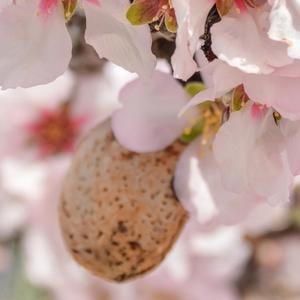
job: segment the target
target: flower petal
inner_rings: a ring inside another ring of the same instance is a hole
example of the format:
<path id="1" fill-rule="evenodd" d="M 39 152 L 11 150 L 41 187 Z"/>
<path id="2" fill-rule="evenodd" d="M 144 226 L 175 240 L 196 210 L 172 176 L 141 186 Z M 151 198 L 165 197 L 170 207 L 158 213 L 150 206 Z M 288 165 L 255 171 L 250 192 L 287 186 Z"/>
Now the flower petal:
<path id="1" fill-rule="evenodd" d="M 199 40 L 199 36 L 204 33 L 204 25 L 209 11 L 212 6 L 212 2 L 205 0 L 189 0 L 185 1 L 179 0 L 173 0 L 172 3 L 174 7 L 178 26 L 176 42 L 176 48 L 173 56 L 172 57 L 172 64 L 175 77 L 184 80 L 186 80 L 194 74 L 198 69 L 197 63 L 194 61 L 193 57 L 198 47 Z"/>
<path id="2" fill-rule="evenodd" d="M 241 193 L 234 193 L 227 190 L 223 185 L 220 170 L 216 162 L 212 151 L 207 147 L 201 145 L 199 139 L 188 146 L 182 155 L 178 163 L 175 174 L 174 183 L 174 188 L 177 196 L 186 209 L 191 213 L 191 220 L 196 220 L 200 225 L 211 224 L 209 225 L 226 224 L 233 224 L 242 220 L 259 203 L 260 199 L 251 194 Z"/>
<path id="3" fill-rule="evenodd" d="M 87 43 L 91 44 L 96 50 L 100 57 L 104 57 L 116 64 L 126 69 L 131 72 L 135 72 L 142 77 L 149 77 L 153 71 L 156 63 L 155 57 L 151 51 L 152 39 L 148 25 L 138 26 L 131 25 L 124 15 L 124 13 L 127 1 L 119 1 L 103 0 L 99 6 L 92 4 L 87 1 L 84 2 L 84 7 L 87 19 L 86 37 Z"/>
<path id="4" fill-rule="evenodd" d="M 283 43 L 274 41 L 269 39 L 262 29 L 267 20 L 268 15 L 265 13 L 258 13 L 254 16 L 248 13 L 249 14 L 238 14 L 235 16 L 226 16 L 222 18 L 222 22 L 215 24 L 212 28 L 212 50 L 218 57 L 220 59 L 226 62 L 230 65 L 238 68 L 242 71 L 247 73 L 268 74 L 273 72 L 275 67 L 285 66 L 292 63 L 292 59 L 286 56 L 286 51 L 287 45 Z"/>
<path id="5" fill-rule="evenodd" d="M 292 178 L 285 158 L 283 155 L 284 140 L 279 128 L 274 122 L 271 111 L 270 111 L 255 119 L 251 114 L 251 105 L 249 104 L 241 111 L 232 113 L 229 120 L 220 128 L 216 136 L 213 147 L 215 156 L 222 173 L 222 179 L 227 189 L 233 192 L 240 193 L 246 193 L 256 195 L 272 202 L 279 200 L 283 202 L 289 200 L 289 191 Z"/>
<path id="6" fill-rule="evenodd" d="M 273 0 L 272 10 L 270 16 L 270 20 L 271 24 L 268 33 L 270 38 L 277 41 L 281 41 L 286 42 L 289 47 L 288 50 L 288 54 L 291 58 L 295 58 L 300 59 L 300 21 L 299 17 L 300 13 L 300 4 L 299 0 Z"/>
<path id="7" fill-rule="evenodd" d="M 38 7 L 35 1 L 18 2 L 17 4 L 8 6 L 0 12 L 0 37 L 1 41 L 0 54 L 0 84 L 3 88 L 28 87 L 35 85 L 47 83 L 52 81 L 60 75 L 67 69 L 71 56 L 71 41 L 65 25 L 62 6 L 55 7 L 47 16 L 37 15 Z"/>
<path id="8" fill-rule="evenodd" d="M 279 112 L 282 116 L 290 119 L 291 120 L 296 120 L 300 119 L 300 112 L 299 89 L 299 78 L 295 77 L 295 78 L 275 76 L 270 75 L 268 76 L 253 76 L 245 77 L 244 82 L 245 91 L 252 100 L 266 105 L 271 106 Z"/>
<path id="9" fill-rule="evenodd" d="M 184 90 L 177 81 L 173 79 L 171 75 L 156 71 L 153 75 L 152 79 L 148 81 L 137 79 L 128 84 L 121 90 L 119 98 L 124 107 L 114 113 L 112 119 L 112 127 L 117 140 L 125 147 L 133 151 L 140 152 L 148 152 L 157 151 L 163 149 L 173 142 L 182 132 L 185 125 L 185 118 L 179 118 L 178 114 L 180 110 L 187 101 L 187 95 Z"/>
<path id="10" fill-rule="evenodd" d="M 300 154 L 299 156 L 300 150 L 300 123 L 299 121 L 295 122 L 292 122 L 288 120 L 282 120 L 280 123 L 280 127 L 285 137 L 285 140 L 286 144 L 285 144 L 290 168 L 293 175 L 300 175 Z"/>

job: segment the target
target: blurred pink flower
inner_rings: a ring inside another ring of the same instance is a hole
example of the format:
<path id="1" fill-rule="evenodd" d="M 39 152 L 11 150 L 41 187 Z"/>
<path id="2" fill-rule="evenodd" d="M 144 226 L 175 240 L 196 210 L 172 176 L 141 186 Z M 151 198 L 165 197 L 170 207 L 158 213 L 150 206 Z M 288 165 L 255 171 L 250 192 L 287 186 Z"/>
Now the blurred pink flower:
<path id="1" fill-rule="evenodd" d="M 103 73 L 92 75 L 75 75 L 70 72 L 66 73 L 51 83 L 44 85 L 26 89 L 19 88 L 15 90 L 0 91 L 0 97 L 1 101 L 0 114 L 1 132 L 3 139 L 0 149 L 0 156 L 18 157 L 23 159 L 27 156 L 28 159 L 44 158 L 62 154 L 72 151 L 81 136 L 98 122 L 103 120 L 108 117 L 115 108 L 119 107 L 117 96 L 118 91 L 123 83 L 124 83 L 133 77 L 129 73 L 111 64 L 107 64 L 103 69 Z M 11 116 L 10 121 L 6 121 L 8 116 Z M 114 83 L 113 79 L 117 74 L 116 80 Z"/>
<path id="2" fill-rule="evenodd" d="M 0 197 L 1 212 L 6 216 L 0 220 L 0 235 L 10 236 L 15 229 L 22 229 L 23 235 L 23 248 L 26 255 L 25 264 L 27 275 L 32 282 L 49 290 L 55 299 L 62 300 L 71 299 L 84 300 L 92 300 L 103 297 L 111 290 L 110 286 L 81 269 L 73 260 L 64 247 L 58 223 L 57 207 L 61 185 L 71 159 L 71 153 L 65 149 L 65 144 L 55 144 L 61 139 L 56 139 L 56 129 L 60 138 L 60 129 L 63 133 L 68 129 L 64 121 L 80 120 L 79 124 L 75 123 L 75 131 L 72 137 L 72 143 L 77 144 L 82 135 L 97 123 L 106 119 L 114 109 L 120 106 L 117 97 L 118 92 L 121 86 L 134 76 L 113 64 L 107 63 L 100 73 L 88 76 L 66 73 L 55 81 L 47 85 L 24 89 L 9 90 L 0 92 L 1 104 L 1 117 L 3 136 L 1 148 L 0 167 L 3 186 L 1 192 L 6 191 L 17 199 L 21 197 L 20 206 L 16 207 L 13 199 Z M 70 106 L 68 120 L 63 119 L 67 116 L 56 115 L 52 112 L 59 112 L 66 99 Z M 40 157 L 40 148 L 45 142 L 51 151 L 43 152 L 43 158 Z M 44 132 L 44 128 L 48 129 L 50 124 L 50 131 L 54 129 L 54 136 L 53 140 Z M 11 116 L 12 122 L 7 122 L 4 116 Z M 36 142 L 28 144 L 28 138 Z M 20 210 L 22 219 L 16 216 Z M 84 116 L 84 122 L 80 122 Z M 66 136 L 68 142 L 70 136 Z"/>
<path id="3" fill-rule="evenodd" d="M 70 116 L 70 104 L 68 103 L 63 104 L 55 110 L 51 111 L 41 111 L 38 119 L 29 124 L 26 125 L 26 129 L 28 133 L 28 139 L 29 143 L 39 148 L 39 153 L 42 158 L 47 156 L 70 151 L 71 153 L 74 149 L 76 138 L 78 138 L 80 132 L 86 120 L 85 116 L 73 117 Z"/>

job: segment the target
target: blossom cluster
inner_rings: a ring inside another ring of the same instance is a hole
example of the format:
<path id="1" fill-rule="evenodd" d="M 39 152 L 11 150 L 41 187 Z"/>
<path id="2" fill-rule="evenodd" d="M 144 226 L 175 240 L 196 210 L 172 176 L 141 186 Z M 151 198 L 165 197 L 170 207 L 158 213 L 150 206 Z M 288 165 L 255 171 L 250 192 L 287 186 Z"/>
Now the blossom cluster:
<path id="1" fill-rule="evenodd" d="M 52 262 L 42 278 L 35 277 L 34 263 L 27 266 L 34 281 L 53 290 L 59 300 L 76 296 L 72 286 L 78 284 L 78 299 L 94 299 L 94 295 L 86 296 L 95 285 L 110 293 L 110 299 L 138 299 L 138 289 L 166 290 L 178 296 L 180 300 L 189 299 L 238 299 L 233 283 L 241 273 L 241 267 L 250 256 L 249 247 L 242 239 L 249 232 L 262 231 L 286 214 L 300 170 L 300 26 L 300 0 L 16 0 L 6 0 L 0 2 L 0 120 L 1 128 L 0 171 L 0 217 L 0 239 L 7 239 L 25 224 L 28 229 L 22 244 L 31 261 L 38 261 L 39 257 L 32 257 L 29 244 L 36 243 L 43 250 L 44 244 L 53 244 Z M 174 194 L 189 214 L 189 219 L 173 252 L 160 268 L 137 284 L 133 283 L 116 289 L 81 270 L 73 276 L 69 275 L 77 268 L 64 251 L 57 220 L 56 201 L 52 203 L 47 199 L 52 192 L 58 201 L 62 182 L 74 150 L 81 145 L 78 141 L 96 125 L 109 118 L 113 135 L 120 146 L 131 152 L 143 155 L 163 151 L 179 140 L 184 149 L 178 159 L 171 184 Z M 99 57 L 109 61 L 102 69 L 102 77 L 72 70 L 79 33 L 70 25 L 76 16 L 85 17 L 83 45 Z M 9 182 L 8 178 L 19 176 L 24 165 L 33 167 L 35 189 L 29 190 L 25 175 L 19 182 Z M 221 254 L 210 255 L 210 238 L 218 240 L 220 231 L 227 240 Z M 154 44 L 162 40 L 168 42 L 174 48 L 161 56 Z M 61 281 L 66 273 L 69 279 L 65 284 L 64 293 L 60 294 Z M 62 273 L 55 282 L 48 279 L 56 273 Z M 216 271 L 216 264 L 222 269 L 222 273 Z M 48 187 L 46 182 L 53 182 L 53 187 Z M 199 279 L 205 283 L 199 288 Z M 22 206 L 17 200 L 22 197 Z M 190 290 L 182 289 L 187 284 Z M 287 245 L 293 244 L 289 239 Z"/>

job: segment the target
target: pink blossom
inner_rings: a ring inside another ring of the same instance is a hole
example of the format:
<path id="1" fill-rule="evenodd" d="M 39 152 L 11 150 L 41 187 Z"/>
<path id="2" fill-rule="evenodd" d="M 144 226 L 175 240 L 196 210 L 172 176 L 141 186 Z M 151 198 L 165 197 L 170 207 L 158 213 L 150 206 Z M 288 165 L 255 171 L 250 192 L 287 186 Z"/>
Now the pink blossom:
<path id="1" fill-rule="evenodd" d="M 214 61 L 208 64 L 205 62 L 201 54 L 199 54 L 200 62 L 203 64 L 202 73 L 206 83 L 207 89 L 195 96 L 190 102 L 187 107 L 200 103 L 206 100 L 213 99 L 222 96 L 242 83 L 247 94 L 252 101 L 259 103 L 268 107 L 272 107 L 282 115 L 282 116 L 291 120 L 296 120 L 300 118 L 300 108 L 298 98 L 298 84 L 299 80 L 298 75 L 299 68 L 297 68 L 298 62 L 280 69 L 280 73 L 275 73 L 267 75 L 257 74 L 250 74 L 242 72 L 236 68 L 232 67 L 221 61 Z"/>
<path id="2" fill-rule="evenodd" d="M 3 88 L 28 87 L 52 81 L 64 72 L 67 68 L 71 58 L 71 41 L 66 27 L 62 2 L 56 0 L 30 1 L 20 0 L 15 3 L 5 5 L 0 12 L 0 36 L 2 43 L 0 54 L 0 84 Z M 127 4 L 126 0 L 120 1 L 102 0 L 101 6 L 89 1 L 82 1 L 87 17 L 86 39 L 96 50 L 101 57 L 105 57 L 127 69 L 147 78 L 155 66 L 155 58 L 151 51 L 151 38 L 148 26 L 134 27 L 122 15 Z"/>
<path id="3" fill-rule="evenodd" d="M 25 256 L 25 266 L 26 274 L 31 282 L 50 291 L 53 299 L 62 300 L 68 299 L 87 300 L 93 300 L 111 293 L 113 300 L 120 300 L 121 298 L 113 298 L 115 288 L 92 276 L 75 264 L 65 248 L 62 239 L 58 222 L 57 209 L 61 185 L 71 158 L 71 153 L 64 151 L 64 146 L 55 153 L 46 153 L 42 160 L 38 155 L 40 146 L 45 140 L 38 140 L 39 143 L 28 145 L 27 140 L 31 135 L 40 136 L 41 130 L 46 123 L 60 121 L 61 116 L 52 112 L 57 112 L 66 99 L 70 102 L 70 121 L 85 116 L 84 123 L 68 124 L 76 127 L 76 136 L 72 136 L 73 142 L 77 144 L 80 137 L 95 124 L 106 119 L 114 109 L 120 105 L 117 96 L 120 86 L 132 78 L 131 74 L 112 64 L 107 63 L 100 74 L 86 75 L 76 75 L 68 72 L 50 84 L 26 89 L 7 90 L 0 93 L 2 104 L 2 116 L 12 115 L 15 122 L 7 122 L 2 118 L 5 135 L 1 145 L 1 151 L 5 147 L 7 151 L 1 153 L 0 172 L 2 182 L 0 202 L 1 211 L 0 232 L 0 237 L 11 237 L 15 230 L 22 228 L 22 249 Z M 124 294 L 124 300 L 134 300 L 128 295 Z M 18 137 L 18 144 L 13 140 L 14 135 Z M 37 124 L 32 128 L 28 128 L 28 124 Z M 78 86 L 74 94 L 74 85 Z M 19 110 L 22 103 L 24 109 Z M 28 151 L 30 155 L 28 160 Z"/>
<path id="4" fill-rule="evenodd" d="M 76 76 L 70 72 L 66 73 L 53 82 L 46 85 L 39 86 L 26 89 L 19 88 L 15 90 L 0 91 L 0 97 L 2 104 L 0 108 L 1 124 L 1 134 L 4 139 L 9 139 L 10 143 L 2 144 L 0 150 L 1 157 L 7 156 L 12 157 L 16 156 L 33 160 L 40 158 L 54 157 L 52 155 L 59 155 L 70 154 L 81 136 L 98 122 L 102 121 L 110 115 L 112 111 L 119 106 L 117 95 L 119 89 L 122 84 L 132 78 L 127 72 L 118 67 L 108 64 L 104 68 L 102 74 L 98 74 L 87 76 Z M 77 86 L 78 94 L 73 95 L 73 90 L 75 83 Z M 7 115 L 13 116 L 11 122 L 7 122 Z M 118 82 L 115 83 L 111 78 L 118 78 Z"/>
<path id="5" fill-rule="evenodd" d="M 212 49 L 219 60 L 208 63 L 201 53 L 198 53 L 198 62 L 201 67 L 201 73 L 206 82 L 208 89 L 195 97 L 191 103 L 197 103 L 209 99 L 213 99 L 221 96 L 239 84 L 243 84 L 246 92 L 251 100 L 257 103 L 271 107 L 278 111 L 282 116 L 296 121 L 300 116 L 300 112 L 298 102 L 299 62 L 295 56 L 287 55 L 292 49 L 284 38 L 275 38 L 275 27 L 278 33 L 282 32 L 276 22 L 288 22 L 283 24 L 287 24 L 293 19 L 289 15 L 291 10 L 289 6 L 285 6 L 285 1 L 278 1 L 275 3 L 265 4 L 259 8 L 252 9 L 243 14 L 233 11 L 229 14 L 223 17 L 221 21 L 213 26 L 211 30 L 212 38 Z M 293 10 L 296 15 L 298 10 Z"/>
<path id="6" fill-rule="evenodd" d="M 201 223 L 209 222 L 214 219 L 224 223 L 233 223 L 240 221 L 256 207 L 265 201 L 272 205 L 289 201 L 293 180 L 293 171 L 290 167 L 292 162 L 289 154 L 288 130 L 285 134 L 274 120 L 271 109 L 250 101 L 239 111 L 231 113 L 229 120 L 222 125 L 215 137 L 212 137 L 213 151 L 202 145 L 201 140 L 195 140 L 184 152 L 179 161 L 175 175 L 174 187 L 178 197 L 195 218 Z M 159 95 L 171 85 L 171 78 L 159 76 L 152 81 L 151 89 L 139 88 L 143 84 L 137 79 L 128 85 L 127 98 L 122 107 L 113 114 L 113 129 L 117 138 L 122 145 L 139 152 L 151 151 L 167 147 L 181 132 L 174 130 L 171 140 L 165 133 L 171 129 L 175 129 L 174 122 L 181 123 L 178 114 L 182 106 L 173 101 L 168 104 L 169 110 L 155 103 L 153 99 L 160 99 Z M 171 125 L 164 122 L 173 108 Z M 138 109 L 139 105 L 145 106 L 144 102 L 153 105 L 145 110 Z M 143 91 L 143 97 L 136 93 L 136 89 Z M 188 120 L 183 118 L 184 124 L 188 124 Z M 133 124 L 132 128 L 128 129 L 128 124 Z M 290 126 L 295 123 L 287 120 Z M 133 95 L 138 96 L 135 101 Z M 176 95 L 182 95 L 176 91 Z M 160 148 L 154 148 L 157 144 Z"/>
<path id="7" fill-rule="evenodd" d="M 296 176 L 300 175 L 300 102 L 299 96 L 300 62 L 300 0 L 240 0 L 228 1 L 229 11 L 219 15 L 216 9 L 216 0 L 172 0 L 177 22 L 176 48 L 166 72 L 155 71 L 156 59 L 151 51 L 152 39 L 149 26 L 132 26 L 126 18 L 127 0 L 82 0 L 78 2 L 86 17 L 85 41 L 96 49 L 97 54 L 139 76 L 130 75 L 124 70 L 109 63 L 102 68 L 101 73 L 89 75 L 75 74 L 67 70 L 71 57 L 72 46 L 66 24 L 68 17 L 62 0 L 7 0 L 0 3 L 0 89 L 0 132 L 3 139 L 0 145 L 0 238 L 11 238 L 21 227 L 24 231 L 22 245 L 26 258 L 25 270 L 30 281 L 51 291 L 54 299 L 94 300 L 100 298 L 114 300 L 141 300 L 154 300 L 161 293 L 180 300 L 238 300 L 234 285 L 251 253 L 242 236 L 249 233 L 256 235 L 288 223 L 286 216 Z M 203 121 L 203 128 L 188 141 L 179 159 L 171 185 L 178 199 L 189 212 L 190 218 L 175 247 L 160 267 L 148 276 L 121 286 L 103 282 L 89 274 L 74 263 L 63 244 L 57 220 L 57 206 L 62 183 L 74 149 L 82 136 L 94 126 L 110 117 L 113 133 L 119 143 L 131 151 L 143 153 L 163 150 L 187 132 L 199 121 Z M 290 287 L 296 290 L 299 283 L 294 262 L 299 246 L 297 240 L 287 239 L 280 247 L 280 254 L 285 255 L 273 276 L 279 283 L 291 273 Z M 206 88 L 191 99 L 181 83 L 172 77 L 186 80 L 199 70 Z M 233 104 L 237 87 L 243 91 L 243 100 Z M 212 54 L 209 62 L 200 47 L 203 42 Z"/>

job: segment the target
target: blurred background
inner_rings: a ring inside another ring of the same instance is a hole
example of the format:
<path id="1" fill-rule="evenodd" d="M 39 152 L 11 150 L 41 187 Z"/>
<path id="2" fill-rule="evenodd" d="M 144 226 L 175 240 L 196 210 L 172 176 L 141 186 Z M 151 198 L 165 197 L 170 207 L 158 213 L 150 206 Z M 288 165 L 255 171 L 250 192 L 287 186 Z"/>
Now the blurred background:
<path id="1" fill-rule="evenodd" d="M 108 283 L 88 273 L 74 262 L 64 247 L 57 220 L 57 206 L 62 182 L 71 159 L 73 151 L 81 137 L 95 125 L 107 118 L 118 105 L 117 97 L 120 88 L 136 76 L 112 64 L 98 58 L 94 50 L 83 41 L 85 22 L 83 15 L 76 14 L 69 23 L 69 30 L 73 40 L 73 58 L 68 71 L 52 83 L 28 89 L 9 90 L 0 92 L 0 241 L 0 300 L 188 300 L 300 300 L 300 190 L 296 181 L 292 204 L 281 207 L 261 206 L 239 225 L 208 228 L 202 228 L 195 222 L 188 223 L 182 235 L 163 264 L 151 273 L 134 281 L 123 284 Z M 158 33 L 153 33 L 153 51 L 161 60 L 160 67 L 169 70 L 168 62 L 174 49 L 172 36 L 167 39 Z M 191 80 L 201 80 L 200 76 L 195 76 Z"/>

